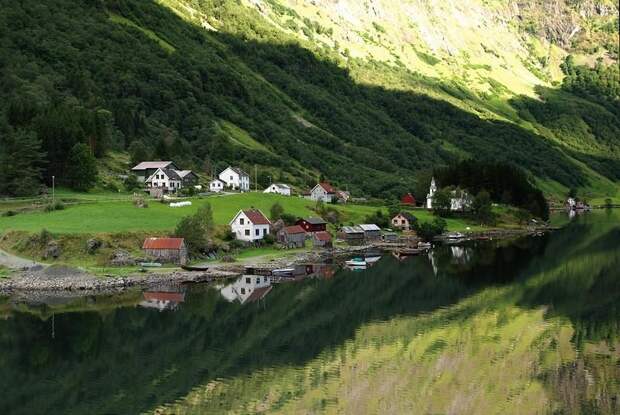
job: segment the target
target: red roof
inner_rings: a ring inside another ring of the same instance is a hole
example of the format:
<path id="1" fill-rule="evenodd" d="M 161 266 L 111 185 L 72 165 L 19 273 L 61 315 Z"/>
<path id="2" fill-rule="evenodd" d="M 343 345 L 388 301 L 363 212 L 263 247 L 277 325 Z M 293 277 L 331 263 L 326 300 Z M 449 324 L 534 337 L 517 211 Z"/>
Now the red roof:
<path id="1" fill-rule="evenodd" d="M 289 234 L 298 234 L 307 232 L 299 225 L 293 225 L 295 226 L 290 226 L 283 228 L 283 231 Z"/>
<path id="2" fill-rule="evenodd" d="M 168 292 L 144 292 L 143 295 L 146 300 L 167 301 L 176 302 L 184 302 L 184 293 Z"/>
<path id="3" fill-rule="evenodd" d="M 148 238 L 144 240 L 143 249 L 157 249 L 164 250 L 168 249 L 171 250 L 176 250 L 181 249 L 184 242 L 184 238 Z"/>
<path id="4" fill-rule="evenodd" d="M 328 193 L 335 193 L 336 191 L 329 183 L 323 182 L 318 184 Z"/>
<path id="5" fill-rule="evenodd" d="M 317 240 L 318 239 L 320 241 L 324 241 L 328 242 L 331 241 L 331 236 L 328 232 L 322 231 L 321 232 L 317 232 L 314 234 Z"/>
<path id="6" fill-rule="evenodd" d="M 407 193 L 409 194 L 404 195 L 401 200 L 402 203 L 405 204 L 415 205 L 416 204 L 416 200 L 414 196 L 411 193 Z"/>
<path id="7" fill-rule="evenodd" d="M 256 209 L 251 209 L 247 210 L 244 210 L 243 213 L 247 216 L 251 223 L 252 223 L 256 225 L 268 225 L 271 223 L 270 222 L 260 210 Z"/>

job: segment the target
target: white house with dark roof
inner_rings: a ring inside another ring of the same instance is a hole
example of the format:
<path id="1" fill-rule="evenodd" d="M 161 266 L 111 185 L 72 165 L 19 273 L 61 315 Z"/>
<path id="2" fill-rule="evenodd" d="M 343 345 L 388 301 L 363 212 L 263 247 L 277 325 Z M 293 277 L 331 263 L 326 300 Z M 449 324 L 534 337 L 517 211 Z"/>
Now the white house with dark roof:
<path id="1" fill-rule="evenodd" d="M 132 168 L 131 171 L 137 177 L 139 181 L 145 182 L 150 176 L 154 174 L 157 169 L 167 169 L 178 170 L 178 167 L 171 161 L 146 161 L 140 163 Z"/>
<path id="2" fill-rule="evenodd" d="M 235 282 L 224 287 L 220 291 L 221 295 L 229 302 L 238 301 L 242 304 L 255 302 L 264 298 L 272 289 L 271 281 L 271 277 L 254 275 L 245 275 L 238 278 Z"/>
<path id="3" fill-rule="evenodd" d="M 225 183 L 222 181 L 218 179 L 213 179 L 209 184 L 209 189 L 211 192 L 218 193 L 223 191 L 225 187 Z"/>
<path id="4" fill-rule="evenodd" d="M 218 176 L 221 181 L 225 183 L 226 187 L 244 192 L 250 191 L 250 176 L 244 171 L 237 167 L 233 167 L 229 166 L 223 171 Z"/>
<path id="5" fill-rule="evenodd" d="M 175 170 L 163 168 L 157 168 L 154 173 L 145 180 L 145 184 L 147 188 L 151 188 L 162 189 L 164 193 L 171 193 L 177 191 L 183 187 L 182 179 Z"/>
<path id="6" fill-rule="evenodd" d="M 291 189 L 288 185 L 280 183 L 274 183 L 267 187 L 264 191 L 264 193 L 273 193 L 288 196 L 292 195 L 291 194 Z"/>
<path id="7" fill-rule="evenodd" d="M 261 211 L 257 209 L 247 209 L 245 210 L 240 210 L 230 222 L 231 231 L 235 234 L 236 239 L 249 242 L 253 242 L 258 240 L 262 240 L 266 235 L 270 234 L 271 223 Z"/>
<path id="8" fill-rule="evenodd" d="M 322 201 L 326 203 L 331 203 L 336 196 L 336 190 L 328 183 L 322 182 L 324 183 L 319 183 L 311 190 L 309 198 L 315 201 Z"/>

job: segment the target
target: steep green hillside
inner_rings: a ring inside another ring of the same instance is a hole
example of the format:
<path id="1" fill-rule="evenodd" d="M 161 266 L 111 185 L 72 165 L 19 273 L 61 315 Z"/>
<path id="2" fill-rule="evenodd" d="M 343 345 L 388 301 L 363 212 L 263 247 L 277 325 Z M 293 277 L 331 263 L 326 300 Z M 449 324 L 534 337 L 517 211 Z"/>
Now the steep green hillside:
<path id="1" fill-rule="evenodd" d="M 547 1 L 534 2 L 523 10 L 509 0 L 472 0 L 449 2 L 370 0 L 366 1 L 204 0 L 59 0 L 10 2 L 3 0 L 0 15 L 0 131 L 4 146 L 0 147 L 0 158 L 7 167 L 0 172 L 0 193 L 28 193 L 40 167 L 45 184 L 54 174 L 61 184 L 76 174 L 67 156 L 78 142 L 88 143 L 98 158 L 109 149 L 139 151 L 153 158 L 172 159 L 185 166 L 209 173 L 231 162 L 250 169 L 258 164 L 259 180 L 269 176 L 304 187 L 322 176 L 355 192 L 391 198 L 414 186 L 414 172 L 468 157 L 510 161 L 530 171 L 547 191 L 558 194 L 573 186 L 597 196 L 615 195 L 620 177 L 620 119 L 617 90 L 612 87 L 609 99 L 561 84 L 564 73 L 560 66 L 568 52 L 575 53 L 574 65 L 600 61 L 597 73 L 608 70 L 612 86 L 618 84 L 618 72 L 606 67 L 618 57 L 613 49 L 618 7 L 607 1 L 557 3 L 562 19 L 588 27 L 571 36 L 548 21 Z M 26 185 L 19 172 L 35 166 Z M 39 141 L 44 157 L 32 156 Z"/>

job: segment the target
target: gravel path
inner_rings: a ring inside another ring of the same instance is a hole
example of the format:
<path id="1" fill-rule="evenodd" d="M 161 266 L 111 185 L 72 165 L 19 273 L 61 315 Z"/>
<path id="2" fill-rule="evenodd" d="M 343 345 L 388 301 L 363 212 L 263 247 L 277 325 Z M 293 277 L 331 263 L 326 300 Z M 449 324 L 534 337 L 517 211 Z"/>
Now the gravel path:
<path id="1" fill-rule="evenodd" d="M 11 269 L 22 269 L 32 267 L 40 264 L 32 260 L 22 258 L 11 254 L 7 252 L 0 249 L 0 265 L 7 267 Z"/>

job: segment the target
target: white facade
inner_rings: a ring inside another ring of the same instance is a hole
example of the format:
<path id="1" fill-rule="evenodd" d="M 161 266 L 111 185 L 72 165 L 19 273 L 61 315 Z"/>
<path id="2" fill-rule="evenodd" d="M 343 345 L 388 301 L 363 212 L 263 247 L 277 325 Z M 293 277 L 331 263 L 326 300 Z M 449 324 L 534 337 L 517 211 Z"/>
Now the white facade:
<path id="1" fill-rule="evenodd" d="M 329 189 L 327 189 L 321 184 L 317 184 L 312 190 L 310 194 L 310 199 L 316 201 L 322 201 L 326 203 L 331 203 L 335 196 L 335 193 Z"/>
<path id="2" fill-rule="evenodd" d="M 240 211 L 229 224 L 231 226 L 231 230 L 235 235 L 236 239 L 249 242 L 261 240 L 270 233 L 271 224 L 262 213 L 260 213 L 265 220 L 260 222 L 255 220 L 254 221 L 249 217 L 249 213 L 246 211 Z M 265 223 L 259 223 L 261 222 L 267 222 Z"/>
<path id="3" fill-rule="evenodd" d="M 273 184 L 272 184 L 264 190 L 264 193 L 273 193 L 288 196 L 292 195 L 291 194 L 291 190 L 289 186 L 284 184 L 275 183 Z"/>
<path id="4" fill-rule="evenodd" d="M 242 304 L 249 300 L 253 300 L 254 301 L 262 299 L 271 289 L 271 278 L 267 276 L 249 275 L 245 275 L 238 278 L 235 282 L 224 287 L 220 291 L 221 295 L 230 302 L 237 300 Z"/>
<path id="5" fill-rule="evenodd" d="M 182 180 L 174 173 L 170 170 L 166 170 L 159 168 L 145 181 L 147 188 L 157 188 L 162 189 L 169 192 L 175 192 L 181 188 L 182 188 Z"/>
<path id="6" fill-rule="evenodd" d="M 218 179 L 215 179 L 210 182 L 209 187 L 210 191 L 218 193 L 224 190 L 224 182 Z"/>
<path id="7" fill-rule="evenodd" d="M 462 190 L 453 190 L 451 193 L 451 197 L 450 201 L 451 207 L 450 206 L 451 211 L 462 211 L 466 210 L 470 208 L 472 204 L 472 198 L 466 191 Z M 430 187 L 429 192 L 427 196 L 426 203 L 426 208 L 430 210 L 433 209 L 433 198 L 437 190 L 435 179 L 433 177 Z"/>
<path id="8" fill-rule="evenodd" d="M 245 192 L 250 190 L 250 179 L 249 175 L 238 168 L 228 167 L 218 175 L 219 179 L 224 182 L 227 187 L 232 189 L 239 190 Z"/>

